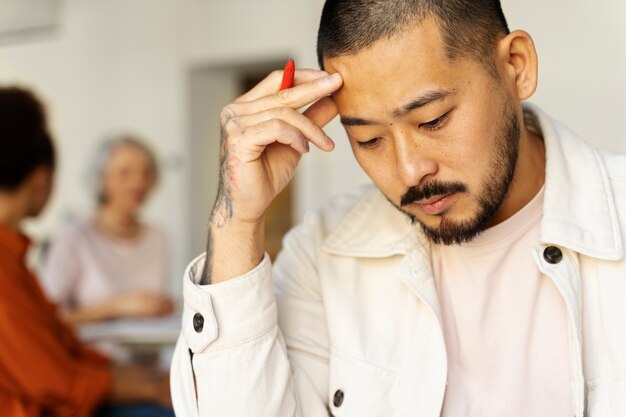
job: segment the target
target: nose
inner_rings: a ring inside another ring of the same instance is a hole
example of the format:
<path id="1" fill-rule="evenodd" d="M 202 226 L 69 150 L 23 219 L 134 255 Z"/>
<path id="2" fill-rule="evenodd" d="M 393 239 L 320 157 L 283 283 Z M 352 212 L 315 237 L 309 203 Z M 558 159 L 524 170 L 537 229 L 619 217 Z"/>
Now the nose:
<path id="1" fill-rule="evenodd" d="M 397 175 L 406 188 L 412 187 L 418 185 L 427 177 L 436 174 L 438 170 L 438 164 L 429 154 L 419 142 L 419 138 L 415 138 L 410 135 L 399 133 L 394 136 L 395 151 L 397 171 Z"/>

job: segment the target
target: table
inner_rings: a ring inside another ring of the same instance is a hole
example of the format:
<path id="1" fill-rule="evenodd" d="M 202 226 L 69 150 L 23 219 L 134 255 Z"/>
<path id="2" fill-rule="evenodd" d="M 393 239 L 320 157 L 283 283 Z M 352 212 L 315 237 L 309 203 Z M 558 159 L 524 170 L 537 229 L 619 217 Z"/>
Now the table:
<path id="1" fill-rule="evenodd" d="M 131 319 L 120 319 L 83 325 L 78 328 L 78 334 L 81 339 L 112 358 L 118 362 L 127 363 L 132 362 L 164 369 L 168 368 L 172 358 L 174 346 L 181 330 L 181 314 L 175 314 L 161 318 Z"/>

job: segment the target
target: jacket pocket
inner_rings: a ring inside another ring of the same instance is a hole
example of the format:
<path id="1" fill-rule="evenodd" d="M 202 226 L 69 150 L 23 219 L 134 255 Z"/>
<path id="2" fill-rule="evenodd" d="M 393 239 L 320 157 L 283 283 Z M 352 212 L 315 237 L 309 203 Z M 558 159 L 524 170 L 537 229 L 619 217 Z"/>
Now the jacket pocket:
<path id="1" fill-rule="evenodd" d="M 606 382 L 593 384 L 588 387 L 587 402 L 587 410 L 586 417 L 626 417 L 626 381 L 618 381 L 616 382 Z"/>
<path id="2" fill-rule="evenodd" d="M 348 356 L 333 350 L 330 359 L 329 390 L 329 409 L 333 417 L 388 417 L 393 415 L 397 394 L 397 373 Z"/>

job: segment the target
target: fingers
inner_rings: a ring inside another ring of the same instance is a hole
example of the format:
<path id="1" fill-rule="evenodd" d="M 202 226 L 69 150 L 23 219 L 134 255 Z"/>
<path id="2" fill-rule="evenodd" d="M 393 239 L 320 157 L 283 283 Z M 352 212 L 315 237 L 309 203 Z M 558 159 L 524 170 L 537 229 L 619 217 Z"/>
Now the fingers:
<path id="1" fill-rule="evenodd" d="M 334 147 L 334 143 L 326 134 L 321 127 L 316 124 L 313 120 L 293 109 L 286 107 L 280 107 L 258 113 L 240 117 L 235 117 L 228 120 L 225 126 L 226 131 L 230 134 L 244 133 L 249 131 L 250 127 L 273 120 L 279 120 L 285 122 L 298 131 L 300 136 L 311 142 L 324 151 L 331 151 Z M 330 112 L 327 108 L 329 106 L 319 106 L 318 115 L 319 120 L 324 120 Z M 283 128 L 282 124 L 277 124 L 281 129 Z"/>
<path id="2" fill-rule="evenodd" d="M 289 146 L 300 154 L 309 152 L 309 140 L 321 150 L 328 151 L 334 149 L 334 143 L 325 133 L 321 127 L 325 125 L 337 115 L 337 108 L 334 102 L 329 96 L 343 85 L 342 77 L 337 73 L 330 75 L 322 71 L 300 70 L 296 72 L 296 86 L 276 93 L 282 77 L 282 71 L 275 71 L 249 92 L 240 97 L 237 101 L 225 107 L 221 115 L 221 124 L 230 142 L 243 144 L 247 155 L 244 159 L 251 161 L 257 159 L 267 146 L 275 142 Z M 296 110 L 312 103 L 303 115 Z"/>
<path id="3" fill-rule="evenodd" d="M 168 297 L 158 294 L 154 298 L 155 308 L 157 312 L 157 315 L 167 315 L 173 311 L 173 304 L 172 300 Z"/>
<path id="4" fill-rule="evenodd" d="M 257 100 L 263 97 L 277 93 L 280 87 L 283 75 L 283 70 L 276 70 L 271 73 L 267 77 L 248 92 L 239 97 L 235 102 L 237 103 L 246 102 Z M 328 72 L 309 69 L 299 69 L 295 71 L 294 82 L 295 86 L 309 82 L 328 75 Z"/>
<path id="5" fill-rule="evenodd" d="M 323 127 L 329 123 L 333 119 L 338 115 L 338 110 L 336 105 L 334 101 L 331 97 L 325 97 L 315 103 L 308 108 L 303 114 L 306 117 L 311 120 L 314 124 L 318 126 Z"/>
<path id="6" fill-rule="evenodd" d="M 277 107 L 288 107 L 296 109 L 315 102 L 320 99 L 328 96 L 339 89 L 343 83 L 340 75 L 336 73 L 329 76 L 324 76 L 298 86 L 251 101 L 233 103 L 225 107 L 222 112 L 221 119 L 223 125 L 232 117 L 257 113 Z"/>
<path id="7" fill-rule="evenodd" d="M 173 310 L 173 303 L 169 298 L 159 294 L 148 292 L 138 292 L 134 293 L 127 294 L 129 307 L 133 309 L 134 313 L 129 313 L 129 315 L 135 315 L 141 317 L 156 317 L 168 314 Z"/>
<path id="8" fill-rule="evenodd" d="M 337 72 L 328 76 L 321 77 L 314 80 L 283 91 L 259 99 L 244 105 L 244 107 L 249 113 L 262 111 L 269 108 L 285 106 L 297 109 L 315 102 L 320 99 L 328 96 L 338 90 L 341 86 L 343 82 L 341 77 Z"/>
<path id="9" fill-rule="evenodd" d="M 260 154 L 266 146 L 276 142 L 289 146 L 302 155 L 309 152 L 309 144 L 302 132 L 290 124 L 280 119 L 271 119 L 249 127 L 243 135 L 243 140 L 259 149 L 256 150 Z M 256 158 L 255 154 L 252 158 Z"/>
<path id="10" fill-rule="evenodd" d="M 168 298 L 167 297 L 161 307 L 163 315 L 167 315 L 173 312 L 174 310 L 174 305 L 173 301 Z"/>

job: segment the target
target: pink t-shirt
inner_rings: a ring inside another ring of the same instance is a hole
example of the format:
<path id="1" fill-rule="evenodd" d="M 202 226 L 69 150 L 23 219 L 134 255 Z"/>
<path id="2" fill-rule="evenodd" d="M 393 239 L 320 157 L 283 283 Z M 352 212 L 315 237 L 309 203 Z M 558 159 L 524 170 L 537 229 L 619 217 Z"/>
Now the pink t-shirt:
<path id="1" fill-rule="evenodd" d="M 94 221 L 90 219 L 77 222 L 63 230 L 53 241 L 41 274 L 41 283 L 50 299 L 64 308 L 74 308 L 96 303 L 121 294 L 137 291 L 143 291 L 166 294 L 169 269 L 169 260 L 167 244 L 165 236 L 160 230 L 152 226 L 146 226 L 139 236 L 133 239 L 121 239 L 106 235 L 98 229 Z"/>
<path id="2" fill-rule="evenodd" d="M 540 221 L 542 216 L 543 188 L 535 198 L 511 218 L 485 231 L 470 243 L 450 246 L 432 245 L 432 262 L 441 311 L 448 361 L 448 382 L 442 417 L 572 417 L 568 338 L 568 327 L 565 303 L 553 282 L 539 271 L 532 254 L 532 249 L 539 245 Z"/>

